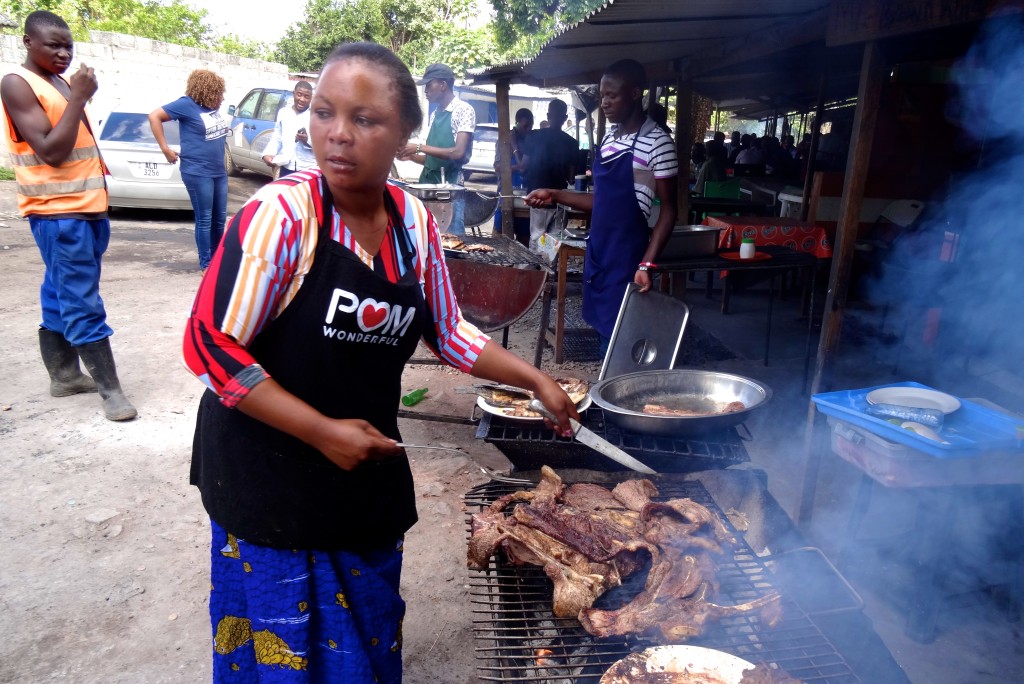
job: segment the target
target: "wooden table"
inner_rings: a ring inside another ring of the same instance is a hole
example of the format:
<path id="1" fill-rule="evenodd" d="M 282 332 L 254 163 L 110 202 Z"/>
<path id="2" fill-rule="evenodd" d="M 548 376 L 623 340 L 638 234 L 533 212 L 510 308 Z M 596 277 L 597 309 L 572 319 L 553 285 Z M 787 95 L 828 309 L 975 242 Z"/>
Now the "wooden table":
<path id="1" fill-rule="evenodd" d="M 550 290 L 545 293 L 541 324 L 541 333 L 549 343 L 553 345 L 555 363 L 562 363 L 564 359 L 564 343 L 565 331 L 564 308 L 568 279 L 568 262 L 570 257 L 584 257 L 586 252 L 586 240 L 561 240 L 557 256 L 555 298 L 557 308 L 555 318 L 555 327 L 553 333 L 548 329 L 550 312 L 551 296 Z M 539 359 L 542 349 L 538 344 L 536 364 L 539 368 Z"/>

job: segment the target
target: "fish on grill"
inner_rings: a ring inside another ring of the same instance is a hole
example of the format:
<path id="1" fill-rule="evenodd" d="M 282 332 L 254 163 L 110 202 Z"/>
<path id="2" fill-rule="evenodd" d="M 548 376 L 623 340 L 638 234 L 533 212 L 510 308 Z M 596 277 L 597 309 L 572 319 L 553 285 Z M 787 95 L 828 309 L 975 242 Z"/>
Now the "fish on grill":
<path id="1" fill-rule="evenodd" d="M 774 669 L 765 663 L 758 663 L 754 668 L 743 670 L 742 677 L 739 684 L 802 684 L 802 682 L 792 677 L 780 669 Z"/>
<path id="2" fill-rule="evenodd" d="M 659 638 L 669 643 L 680 643 L 703 633 L 706 625 L 723 617 L 754 611 L 763 622 L 773 627 L 781 618 L 780 596 L 775 592 L 736 606 L 718 605 L 712 600 L 719 590 L 715 558 L 737 543 L 731 531 L 710 509 L 690 499 L 674 499 L 660 503 L 651 500 L 659 491 L 650 480 L 629 480 L 611 490 L 594 484 L 576 484 L 566 487 L 555 471 L 545 465 L 538 487 L 504 496 L 472 517 L 467 562 L 471 569 L 486 570 L 490 557 L 501 549 L 510 563 L 540 566 L 553 584 L 553 613 L 559 617 L 576 617 L 588 632 L 599 637 L 639 634 Z M 605 591 L 622 583 L 623 578 L 648 568 L 643 590 L 623 606 L 614 610 L 594 609 L 593 604 Z"/>

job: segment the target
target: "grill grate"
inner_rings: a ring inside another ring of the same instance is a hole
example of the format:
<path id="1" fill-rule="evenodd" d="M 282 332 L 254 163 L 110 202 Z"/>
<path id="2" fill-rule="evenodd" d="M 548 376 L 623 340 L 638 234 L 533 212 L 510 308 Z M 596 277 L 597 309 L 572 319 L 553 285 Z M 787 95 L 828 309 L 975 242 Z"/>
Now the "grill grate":
<path id="1" fill-rule="evenodd" d="M 450 250 L 445 250 L 445 258 L 450 259 L 463 259 L 500 266 L 513 267 L 528 267 L 539 268 L 551 273 L 550 263 L 542 256 L 531 251 L 526 247 L 512 239 L 499 235 L 491 237 L 474 237 L 468 236 L 463 239 L 468 244 L 476 244 L 490 246 L 495 251 L 489 252 L 462 252 Z"/>
<path id="2" fill-rule="evenodd" d="M 593 406 L 581 415 L 583 425 L 659 472 L 689 472 L 726 467 L 750 461 L 746 449 L 735 427 L 694 437 L 669 437 L 646 435 L 622 429 L 607 421 L 601 408 Z M 482 416 L 476 436 L 496 446 L 511 462 L 516 470 L 537 470 L 544 464 L 554 468 L 583 468 L 602 471 L 623 470 L 622 466 L 574 440 L 557 436 L 540 422 L 504 419 L 488 413 Z"/>
<path id="3" fill-rule="evenodd" d="M 558 619 L 551 613 L 552 585 L 540 568 L 506 566 L 493 557 L 487 570 L 470 572 L 470 592 L 480 680 L 491 682 L 543 682 L 553 684 L 595 684 L 612 664 L 634 651 L 658 644 L 637 637 L 599 639 L 588 634 L 575 619 Z M 751 662 L 772 662 L 804 683 L 849 684 L 860 681 L 824 635 L 796 603 L 783 597 L 784 619 L 774 628 L 762 627 L 756 615 L 724 618 L 691 644 L 725 651 Z M 733 551 L 731 560 L 719 562 L 720 598 L 723 603 L 736 604 L 761 596 L 772 587 L 771 576 L 751 549 L 742 541 Z M 710 508 L 735 532 L 700 481 L 659 481 L 659 500 L 688 497 Z M 472 489 L 464 497 L 470 513 L 484 508 L 503 495 L 522 487 L 513 483 L 493 481 Z M 614 607 L 623 604 L 642 589 L 645 572 L 638 572 L 598 599 L 597 607 Z"/>

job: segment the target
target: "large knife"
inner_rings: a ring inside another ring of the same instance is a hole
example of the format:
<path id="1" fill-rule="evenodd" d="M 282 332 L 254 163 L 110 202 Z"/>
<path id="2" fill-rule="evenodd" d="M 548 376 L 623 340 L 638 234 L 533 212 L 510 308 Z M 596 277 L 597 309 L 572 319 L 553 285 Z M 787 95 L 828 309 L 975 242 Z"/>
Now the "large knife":
<path id="1" fill-rule="evenodd" d="M 576 420 L 570 417 L 570 424 L 577 440 L 605 456 L 635 471 L 647 474 L 654 475 L 658 473 L 640 461 L 607 441 L 589 429 L 583 426 Z M 529 408 L 553 422 L 558 423 L 557 417 L 538 400 L 534 399 L 529 403 Z"/>

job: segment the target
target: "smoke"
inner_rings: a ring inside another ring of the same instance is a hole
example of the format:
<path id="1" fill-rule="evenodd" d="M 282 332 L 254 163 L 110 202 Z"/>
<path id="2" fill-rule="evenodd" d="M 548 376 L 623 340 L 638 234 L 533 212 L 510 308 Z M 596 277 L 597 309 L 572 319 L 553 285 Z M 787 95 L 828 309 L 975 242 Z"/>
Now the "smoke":
<path id="1" fill-rule="evenodd" d="M 962 129 L 963 143 L 978 150 L 976 167 L 952 177 L 944 196 L 932 198 L 920 226 L 898 237 L 869 296 L 890 305 L 902 318 L 908 337 L 925 343 L 933 355 L 933 367 L 955 362 L 967 368 L 1006 368 L 1013 371 L 1024 350 L 1024 289 L 1017 273 L 1024 258 L 1024 231 L 1020 228 L 1024 212 L 1024 87 L 1024 23 L 1016 14 L 990 20 L 979 33 L 977 41 L 951 71 L 957 91 L 947 110 L 947 117 Z"/>

